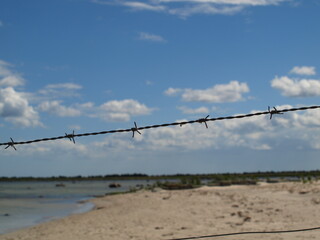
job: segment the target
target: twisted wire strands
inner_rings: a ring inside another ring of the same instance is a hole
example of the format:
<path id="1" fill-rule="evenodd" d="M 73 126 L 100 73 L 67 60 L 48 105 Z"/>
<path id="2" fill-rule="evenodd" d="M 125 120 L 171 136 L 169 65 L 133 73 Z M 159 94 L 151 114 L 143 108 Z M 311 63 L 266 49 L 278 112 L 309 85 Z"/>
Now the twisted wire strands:
<path id="1" fill-rule="evenodd" d="M 39 142 L 52 141 L 66 138 L 75 143 L 75 137 L 81 137 L 99 135 L 117 133 L 128 132 L 132 132 L 132 137 L 134 138 L 135 131 L 136 132 L 141 135 L 141 133 L 139 130 L 151 129 L 156 128 L 174 126 L 182 126 L 187 124 L 200 123 L 204 123 L 207 129 L 208 127 L 207 122 L 219 121 L 226 120 L 246 118 L 263 115 L 270 115 L 270 119 L 272 119 L 273 115 L 287 113 L 285 112 L 302 111 L 312 109 L 316 109 L 320 108 L 320 105 L 311 106 L 296 108 L 278 110 L 274 106 L 272 110 L 269 106 L 268 111 L 239 115 L 230 116 L 213 118 L 209 118 L 209 116 L 195 120 L 178 122 L 155 125 L 146 126 L 142 127 L 138 127 L 136 122 L 134 122 L 134 127 L 127 129 L 112 130 L 106 131 L 95 132 L 76 134 L 74 132 L 70 134 L 65 133 L 65 135 L 56 137 L 37 139 L 33 140 L 16 142 L 10 137 L 11 141 L 2 143 L 0 143 L 0 146 L 5 145 L 5 149 L 11 147 L 17 150 L 15 145 L 19 145 L 28 144 Z"/>

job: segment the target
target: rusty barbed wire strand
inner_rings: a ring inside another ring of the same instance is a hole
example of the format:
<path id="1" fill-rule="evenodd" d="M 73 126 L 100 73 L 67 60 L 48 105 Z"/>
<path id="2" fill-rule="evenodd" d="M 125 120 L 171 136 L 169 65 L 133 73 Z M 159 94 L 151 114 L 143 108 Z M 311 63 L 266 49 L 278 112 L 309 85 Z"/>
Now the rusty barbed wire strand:
<path id="1" fill-rule="evenodd" d="M 167 239 L 168 240 L 187 240 L 198 239 L 211 238 L 220 237 L 231 236 L 240 235 L 259 234 L 280 234 L 287 233 L 304 232 L 309 231 L 320 230 L 320 227 L 316 227 L 312 228 L 297 229 L 291 230 L 284 230 L 266 231 L 250 231 L 238 232 L 221 234 L 205 235 L 201 236 L 197 236 L 181 238 L 177 238 Z"/>
<path id="2" fill-rule="evenodd" d="M 182 125 L 197 123 L 204 123 L 207 128 L 207 122 L 219 121 L 226 120 L 246 118 L 255 116 L 266 115 L 270 115 L 270 119 L 272 119 L 272 116 L 276 114 L 282 114 L 288 112 L 309 110 L 310 109 L 316 109 L 320 108 L 319 104 L 314 106 L 311 106 L 296 108 L 277 110 L 274 106 L 272 111 L 270 107 L 268 107 L 268 111 L 252 113 L 240 115 L 226 116 L 227 117 L 208 118 L 209 114 L 206 118 L 202 118 L 195 120 L 178 122 L 153 125 L 141 127 L 137 127 L 136 121 L 135 123 L 134 121 L 135 127 L 127 129 L 110 130 L 106 131 L 94 132 L 77 134 L 71 133 L 73 134 L 66 134 L 62 136 L 47 138 L 37 139 L 33 140 L 16 142 L 12 140 L 8 142 L 0 143 L 0 146 L 6 145 L 6 149 L 10 147 L 14 148 L 16 151 L 15 145 L 21 145 L 35 143 L 39 142 L 52 141 L 66 138 L 75 143 L 74 138 L 79 137 L 91 136 L 109 134 L 115 133 L 132 132 L 134 138 L 134 133 L 136 132 L 140 134 L 139 130 L 143 130 L 148 129 L 165 127 Z"/>

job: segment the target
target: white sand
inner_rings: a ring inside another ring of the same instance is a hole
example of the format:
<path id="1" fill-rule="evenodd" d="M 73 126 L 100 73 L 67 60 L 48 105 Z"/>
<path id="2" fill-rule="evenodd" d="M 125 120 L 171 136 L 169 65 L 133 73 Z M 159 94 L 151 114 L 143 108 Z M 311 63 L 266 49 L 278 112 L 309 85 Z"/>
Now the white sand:
<path id="1" fill-rule="evenodd" d="M 106 239 L 137 240 L 164 240 L 174 238 L 205 235 L 244 231 L 262 231 L 295 229 L 316 227 L 320 226 L 320 182 L 311 184 L 293 183 L 261 184 L 254 186 L 204 187 L 198 189 L 171 191 L 160 190 L 156 192 L 142 191 L 134 193 L 110 196 L 94 199 L 95 209 L 90 212 L 79 214 L 0 236 L 0 240 L 28 239 L 63 240 L 87 240 Z M 291 239 L 320 239 L 320 230 L 315 231 L 284 234 L 261 234 L 222 237 L 214 239 L 269 239 Z"/>

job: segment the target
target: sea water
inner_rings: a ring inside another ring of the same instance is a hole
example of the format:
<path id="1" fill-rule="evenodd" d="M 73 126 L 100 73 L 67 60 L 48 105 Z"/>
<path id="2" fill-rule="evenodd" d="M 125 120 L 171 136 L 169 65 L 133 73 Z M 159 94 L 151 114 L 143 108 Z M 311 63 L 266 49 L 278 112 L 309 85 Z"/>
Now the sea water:
<path id="1" fill-rule="evenodd" d="M 127 191 L 131 188 L 143 185 L 152 184 L 154 181 L 135 180 L 130 181 L 116 181 L 122 186 L 118 188 L 109 188 L 109 184 L 115 181 L 80 181 L 74 182 L 69 181 L 63 182 L 0 182 L 0 234 L 11 232 L 16 230 L 34 225 L 43 222 L 67 216 L 72 214 L 85 212 L 91 210 L 94 206 L 92 203 L 85 201 L 96 196 L 99 196 L 114 192 L 122 192 Z"/>

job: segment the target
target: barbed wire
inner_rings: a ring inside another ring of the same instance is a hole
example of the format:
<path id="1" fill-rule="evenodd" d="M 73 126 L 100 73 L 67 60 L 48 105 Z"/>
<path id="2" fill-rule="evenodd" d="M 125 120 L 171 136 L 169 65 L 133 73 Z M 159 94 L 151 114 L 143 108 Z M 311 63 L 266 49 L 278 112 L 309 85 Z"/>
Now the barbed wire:
<path id="1" fill-rule="evenodd" d="M 320 230 L 320 227 L 316 227 L 312 228 L 297 229 L 291 230 L 284 230 L 266 231 L 252 231 L 238 232 L 221 234 L 217 234 L 200 236 L 187 237 L 183 238 L 179 238 L 167 239 L 170 240 L 186 240 L 199 239 L 210 238 L 221 237 L 230 236 L 241 235 L 260 234 L 280 234 L 287 233 L 304 232 L 309 231 Z"/>
<path id="2" fill-rule="evenodd" d="M 133 139 L 136 132 L 141 135 L 140 129 L 141 130 L 173 126 L 182 126 L 187 124 L 200 123 L 204 123 L 207 129 L 208 127 L 207 122 L 219 121 L 226 120 L 246 118 L 263 115 L 270 115 L 270 120 L 272 119 L 273 115 L 287 113 L 285 112 L 302 111 L 312 109 L 316 109 L 320 108 L 320 105 L 311 106 L 296 108 L 278 110 L 274 106 L 272 110 L 269 106 L 268 111 L 252 113 L 247 114 L 213 118 L 209 118 L 209 116 L 195 120 L 178 122 L 153 125 L 141 127 L 138 127 L 136 122 L 134 122 L 134 127 L 127 129 L 110 130 L 106 131 L 94 132 L 78 134 L 73 133 L 69 134 L 65 133 L 65 135 L 56 137 L 38 139 L 26 141 L 15 142 L 11 137 L 9 142 L 0 143 L 0 146 L 6 145 L 5 149 L 11 147 L 17 151 L 15 145 L 19 145 L 35 143 L 39 142 L 52 141 L 66 138 L 75 143 L 75 137 L 81 137 L 107 134 L 128 132 L 132 132 Z"/>

